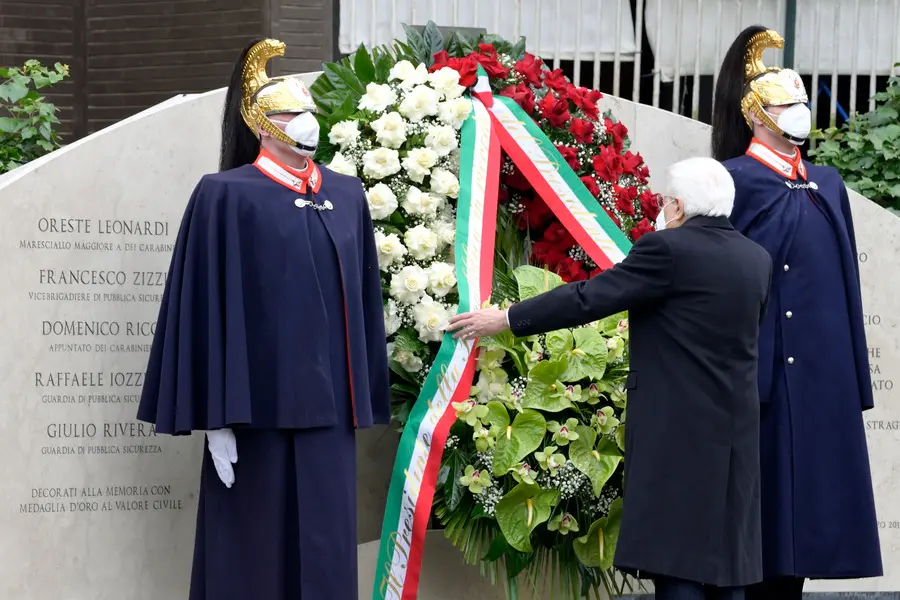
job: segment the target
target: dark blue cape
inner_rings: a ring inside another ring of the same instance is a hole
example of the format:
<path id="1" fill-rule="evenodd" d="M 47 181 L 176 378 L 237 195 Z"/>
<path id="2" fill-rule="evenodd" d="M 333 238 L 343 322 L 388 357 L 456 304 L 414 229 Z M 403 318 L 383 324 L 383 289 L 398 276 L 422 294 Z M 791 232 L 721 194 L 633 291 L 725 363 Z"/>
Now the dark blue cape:
<path id="1" fill-rule="evenodd" d="M 774 270 L 768 310 L 760 328 L 758 377 L 761 406 L 760 450 L 762 481 L 764 571 L 767 579 L 784 576 L 816 578 L 856 578 L 882 575 L 882 566 L 862 411 L 873 406 L 853 224 L 847 192 L 837 170 L 804 163 L 793 174 L 781 172 L 748 155 L 724 162 L 735 180 L 736 196 L 732 220 L 734 227 L 765 248 L 773 258 Z"/>
<path id="2" fill-rule="evenodd" d="M 156 424 L 158 433 L 176 434 L 238 426 L 260 429 L 304 429 L 338 424 L 329 355 L 332 345 L 340 344 L 349 354 L 353 424 L 360 428 L 390 421 L 389 388 L 381 285 L 372 225 L 361 181 L 321 168 L 322 183 L 315 202 L 331 201 L 334 210 L 322 211 L 294 206 L 299 193 L 271 179 L 252 164 L 201 178 L 186 209 L 176 243 L 148 365 L 137 418 Z M 347 339 L 331 339 L 326 305 L 343 305 Z M 322 218 L 334 248 L 323 247 L 310 239 L 307 220 Z M 344 297 L 325 293 L 315 278 L 325 276 L 340 278 Z M 317 273 L 333 262 L 319 258 L 336 250 L 339 273 Z"/>

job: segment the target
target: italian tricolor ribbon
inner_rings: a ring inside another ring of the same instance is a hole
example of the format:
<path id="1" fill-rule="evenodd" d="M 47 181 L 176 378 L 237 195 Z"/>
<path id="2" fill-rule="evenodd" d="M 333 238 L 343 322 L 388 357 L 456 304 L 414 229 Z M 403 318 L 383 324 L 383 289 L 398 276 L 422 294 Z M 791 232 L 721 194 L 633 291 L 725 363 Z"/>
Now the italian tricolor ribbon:
<path id="1" fill-rule="evenodd" d="M 491 296 L 501 154 L 504 150 L 553 212 L 597 266 L 611 267 L 628 253 L 630 243 L 533 120 L 512 99 L 492 95 L 485 72 L 479 67 L 479 81 L 472 91 L 472 112 L 462 127 L 455 249 L 455 264 L 459 295 L 459 313 L 480 308 Z M 417 596 L 424 543 L 445 442 L 457 415 L 451 405 L 468 399 L 474 375 L 477 351 L 473 342 L 454 339 L 446 333 L 401 437 L 386 505 L 372 600 L 415 600 Z"/>

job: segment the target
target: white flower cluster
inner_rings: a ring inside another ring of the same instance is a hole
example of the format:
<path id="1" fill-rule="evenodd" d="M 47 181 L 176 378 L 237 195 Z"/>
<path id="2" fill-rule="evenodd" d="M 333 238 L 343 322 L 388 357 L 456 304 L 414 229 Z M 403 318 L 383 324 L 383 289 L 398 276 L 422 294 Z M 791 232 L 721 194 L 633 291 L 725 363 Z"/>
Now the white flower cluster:
<path id="1" fill-rule="evenodd" d="M 455 201 L 460 194 L 459 171 L 460 130 L 471 110 L 471 100 L 461 96 L 466 89 L 459 84 L 459 72 L 446 67 L 429 74 L 424 65 L 401 61 L 391 69 L 387 83 L 369 83 L 358 105 L 357 119 L 338 122 L 329 131 L 329 141 L 339 149 L 328 167 L 333 170 L 362 178 L 371 215 L 375 225 L 375 238 L 384 285 L 391 297 L 385 307 L 385 325 L 389 337 L 403 327 L 413 327 L 422 342 L 440 342 L 450 317 L 456 311 L 455 296 L 457 284 L 452 252 L 455 235 Z M 397 360 L 409 371 L 422 369 L 413 356 Z"/>

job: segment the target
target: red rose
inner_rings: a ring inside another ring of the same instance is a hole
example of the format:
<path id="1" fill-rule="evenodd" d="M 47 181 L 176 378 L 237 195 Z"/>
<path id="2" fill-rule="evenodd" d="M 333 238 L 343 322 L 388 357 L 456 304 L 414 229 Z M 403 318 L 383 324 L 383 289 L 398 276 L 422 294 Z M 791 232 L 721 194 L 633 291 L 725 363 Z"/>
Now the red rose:
<path id="1" fill-rule="evenodd" d="M 570 257 L 566 257 L 558 266 L 556 271 L 565 282 L 570 282 L 586 280 L 588 277 L 588 273 L 584 267 L 584 262 L 575 260 Z"/>
<path id="2" fill-rule="evenodd" d="M 589 191 L 595 198 L 599 197 L 600 193 L 600 189 L 595 179 L 591 175 L 587 175 L 580 178 Z"/>
<path id="3" fill-rule="evenodd" d="M 594 130 L 594 125 L 589 121 L 577 118 L 574 118 L 570 125 L 569 130 L 575 137 L 578 142 L 588 144 L 592 142 Z"/>
<path id="4" fill-rule="evenodd" d="M 562 69 L 556 69 L 545 74 L 544 79 L 544 84 L 550 88 L 562 94 L 566 92 L 573 85 L 568 81 L 563 73 Z"/>
<path id="5" fill-rule="evenodd" d="M 520 229 L 540 230 L 542 228 L 553 219 L 553 213 L 542 199 L 538 197 L 532 198 L 523 198 L 522 203 L 524 209 L 519 215 L 519 220 L 518 224 Z"/>
<path id="6" fill-rule="evenodd" d="M 612 143 L 618 152 L 622 150 L 625 138 L 627 137 L 627 129 L 621 122 L 613 122 L 608 116 L 604 120 L 605 127 L 607 132 L 612 138 Z"/>
<path id="7" fill-rule="evenodd" d="M 623 188 L 617 185 L 614 185 L 615 205 L 617 210 L 622 213 L 631 217 L 635 216 L 635 212 L 634 201 L 637 197 L 637 190 L 633 187 L 629 187 Z"/>
<path id="8" fill-rule="evenodd" d="M 611 182 L 617 181 L 622 171 L 622 158 L 614 148 L 606 147 L 601 147 L 599 152 L 593 159 L 593 166 L 599 178 L 604 181 Z"/>
<path id="9" fill-rule="evenodd" d="M 523 59 L 514 65 L 515 70 L 524 77 L 528 84 L 536 88 L 541 88 L 543 85 L 542 81 L 543 63 L 540 59 L 529 53 L 526 53 Z"/>
<path id="10" fill-rule="evenodd" d="M 544 233 L 544 239 L 555 244 L 559 247 L 567 250 L 577 245 L 575 239 L 569 231 L 558 221 L 550 224 Z"/>
<path id="11" fill-rule="evenodd" d="M 538 264 L 543 265 L 554 271 L 560 263 L 566 258 L 564 251 L 560 250 L 557 246 L 545 240 L 539 240 L 532 245 L 532 257 Z"/>
<path id="12" fill-rule="evenodd" d="M 566 146 L 556 145 L 557 149 L 572 169 L 577 172 L 580 168 L 580 164 L 577 155 L 577 151 L 573 148 Z"/>
<path id="13" fill-rule="evenodd" d="M 645 190 L 640 196 L 641 209 L 645 217 L 652 221 L 656 219 L 659 213 L 659 208 L 657 199 L 657 195 L 649 190 Z"/>
<path id="14" fill-rule="evenodd" d="M 637 241 L 644 235 L 650 232 L 654 231 L 654 227 L 649 220 L 645 218 L 640 221 L 636 226 L 631 229 L 630 233 L 633 241 Z"/>
<path id="15" fill-rule="evenodd" d="M 599 119 L 599 114 L 597 106 L 597 102 L 602 96 L 601 92 L 583 87 L 573 87 L 567 91 L 567 96 L 578 108 L 579 106 L 588 118 L 595 121 Z"/>
<path id="16" fill-rule="evenodd" d="M 480 63 L 489 77 L 503 79 L 507 77 L 509 73 L 509 69 L 503 67 L 499 60 L 497 52 L 493 45 L 489 44 L 481 43 L 477 52 L 470 53 L 469 57 Z"/>
<path id="17" fill-rule="evenodd" d="M 531 185 L 520 169 L 514 165 L 512 173 L 504 176 L 504 183 L 511 188 L 520 191 L 526 191 L 531 189 Z"/>
<path id="18" fill-rule="evenodd" d="M 542 117 L 546 119 L 552 127 L 562 127 L 569 121 L 570 117 L 568 102 L 564 100 L 556 99 L 552 93 L 548 93 L 541 101 L 538 106 L 540 110 Z"/>
<path id="19" fill-rule="evenodd" d="M 512 98 L 527 114 L 532 115 L 534 111 L 535 101 L 534 94 L 530 88 L 523 83 L 520 83 L 516 86 L 509 86 L 500 92 L 501 95 Z"/>
<path id="20" fill-rule="evenodd" d="M 646 182 L 649 176 L 649 169 L 644 165 L 643 158 L 638 154 L 633 154 L 629 151 L 624 154 L 622 158 L 622 169 L 623 173 L 634 175 L 637 179 L 643 183 Z"/>
<path id="21" fill-rule="evenodd" d="M 445 67 L 449 67 L 457 71 L 460 76 L 459 84 L 465 87 L 471 87 L 477 82 L 477 69 L 478 63 L 474 60 L 470 58 L 450 58 L 446 51 L 442 50 L 434 55 L 434 64 L 429 68 L 429 72 L 433 72 Z"/>

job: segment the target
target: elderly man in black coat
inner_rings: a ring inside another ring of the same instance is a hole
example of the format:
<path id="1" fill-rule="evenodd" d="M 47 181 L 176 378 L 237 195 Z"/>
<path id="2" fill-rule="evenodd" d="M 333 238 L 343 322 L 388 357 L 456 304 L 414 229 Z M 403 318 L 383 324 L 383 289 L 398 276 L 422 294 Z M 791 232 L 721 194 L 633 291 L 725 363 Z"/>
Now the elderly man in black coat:
<path id="1" fill-rule="evenodd" d="M 712 159 L 693 158 L 672 165 L 668 172 L 669 195 L 662 197 L 658 231 L 643 236 L 621 263 L 589 280 L 568 284 L 510 307 L 507 311 L 491 308 L 454 316 L 449 329 L 466 339 L 497 334 L 509 327 L 515 335 L 524 336 L 582 325 L 628 309 L 630 317 L 630 374 L 628 378 L 628 425 L 626 431 L 624 507 L 615 563 L 620 569 L 654 581 L 658 600 L 743 600 L 744 587 L 762 580 L 759 448 L 759 403 L 757 383 L 757 335 L 768 297 L 773 263 L 764 249 L 735 231 L 728 220 L 736 191 L 727 169 Z"/>

